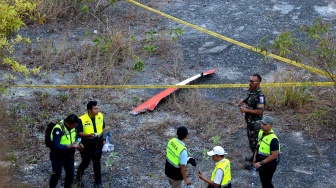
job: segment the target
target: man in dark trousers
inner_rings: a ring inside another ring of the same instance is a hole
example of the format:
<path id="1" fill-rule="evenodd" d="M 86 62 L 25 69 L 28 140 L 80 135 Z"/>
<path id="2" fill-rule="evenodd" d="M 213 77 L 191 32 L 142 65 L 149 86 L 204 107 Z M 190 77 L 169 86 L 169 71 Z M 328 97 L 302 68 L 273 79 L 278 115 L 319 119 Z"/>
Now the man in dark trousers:
<path id="1" fill-rule="evenodd" d="M 73 114 L 71 114 L 64 120 L 54 126 L 52 130 L 50 135 L 50 139 L 52 143 L 50 147 L 51 151 L 50 152 L 50 158 L 52 165 L 52 174 L 50 178 L 50 182 L 49 184 L 50 188 L 55 188 L 61 175 L 63 166 L 66 174 L 64 184 L 64 188 L 68 188 L 72 187 L 72 185 L 74 174 L 74 157 L 75 149 L 79 148 L 79 146 L 76 142 L 77 138 L 77 134 L 75 128 L 79 120 L 77 116 Z"/>
<path id="2" fill-rule="evenodd" d="M 182 181 L 183 179 L 186 185 L 191 185 L 191 182 L 188 180 L 186 172 L 186 166 L 188 162 L 188 154 L 187 149 L 184 142 L 187 138 L 188 134 L 188 129 L 184 126 L 182 126 L 177 129 L 177 134 L 178 138 L 173 138 L 168 142 L 166 150 L 166 154 L 165 173 L 171 186 L 171 188 L 181 188 L 182 186 Z"/>
<path id="3" fill-rule="evenodd" d="M 99 112 L 99 108 L 96 101 L 89 101 L 87 105 L 87 113 L 81 116 L 77 127 L 77 131 L 78 135 L 82 137 L 82 144 L 84 145 L 84 149 L 80 152 L 82 160 L 78 168 L 76 177 L 77 181 L 77 186 L 82 186 L 82 176 L 92 160 L 95 180 L 94 186 L 98 188 L 102 187 L 101 174 L 101 163 L 102 149 L 105 142 L 104 133 L 105 123 L 104 119 L 103 114 Z"/>
<path id="4" fill-rule="evenodd" d="M 260 83 L 262 79 L 260 75 L 258 74 L 254 74 L 250 77 L 249 84 L 249 88 L 248 93 L 246 98 L 239 101 L 237 105 L 242 113 L 245 113 L 245 119 L 247 126 L 247 134 L 249 142 L 249 146 L 251 150 L 251 155 L 250 155 L 245 159 L 248 161 L 252 162 L 254 153 L 255 153 L 257 143 L 258 133 L 260 129 L 260 123 L 257 121 L 262 119 L 262 118 L 265 102 L 266 104 L 265 98 L 262 92 L 260 87 Z M 249 164 L 244 167 L 248 170 L 251 170 L 253 166 L 252 164 Z M 247 104 L 244 108 L 243 104 Z"/>
<path id="5" fill-rule="evenodd" d="M 272 129 L 272 125 L 274 124 L 274 119 L 270 116 L 264 116 L 262 120 L 261 121 L 261 129 L 258 135 L 258 141 L 257 150 L 254 157 L 254 166 L 259 170 L 259 174 L 262 185 L 263 188 L 273 188 L 272 179 L 274 173 L 278 164 L 279 160 L 280 145 L 279 140 Z"/>

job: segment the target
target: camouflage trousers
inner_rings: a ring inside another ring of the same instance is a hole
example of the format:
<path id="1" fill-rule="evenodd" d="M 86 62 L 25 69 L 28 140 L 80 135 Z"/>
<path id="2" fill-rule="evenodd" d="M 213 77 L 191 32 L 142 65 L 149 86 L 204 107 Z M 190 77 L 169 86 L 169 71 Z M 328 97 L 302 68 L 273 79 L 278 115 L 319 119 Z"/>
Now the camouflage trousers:
<path id="1" fill-rule="evenodd" d="M 255 152 L 257 145 L 258 138 L 258 134 L 261 128 L 261 123 L 256 122 L 250 123 L 251 122 L 247 123 L 247 133 L 249 144 L 249 146 L 253 154 Z"/>

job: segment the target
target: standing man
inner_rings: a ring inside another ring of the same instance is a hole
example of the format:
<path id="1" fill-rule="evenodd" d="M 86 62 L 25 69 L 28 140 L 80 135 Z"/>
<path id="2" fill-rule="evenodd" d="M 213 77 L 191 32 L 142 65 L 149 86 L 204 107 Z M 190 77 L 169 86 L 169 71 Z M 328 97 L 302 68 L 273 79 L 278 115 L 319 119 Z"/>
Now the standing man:
<path id="1" fill-rule="evenodd" d="M 242 113 L 245 113 L 245 120 L 247 124 L 247 134 L 249 142 L 249 146 L 252 152 L 250 156 L 246 157 L 246 161 L 248 161 L 252 162 L 254 153 L 255 153 L 256 149 L 257 141 L 258 137 L 258 133 L 260 129 L 260 123 L 257 123 L 257 121 L 262 119 L 264 108 L 265 102 L 266 104 L 265 98 L 260 88 L 260 83 L 262 79 L 260 75 L 258 74 L 253 74 L 250 78 L 249 82 L 250 88 L 249 86 L 248 94 L 246 98 L 239 101 L 237 105 Z M 252 163 L 245 166 L 246 170 L 251 170 L 253 167 Z M 243 107 L 243 104 L 246 104 L 246 107 Z"/>
<path id="2" fill-rule="evenodd" d="M 103 115 L 99 112 L 99 108 L 96 101 L 89 101 L 87 105 L 87 113 L 81 116 L 77 127 L 77 131 L 78 135 L 82 137 L 82 142 L 85 148 L 80 152 L 82 161 L 78 168 L 77 173 L 76 180 L 77 178 L 77 183 L 80 187 L 82 184 L 82 177 L 85 171 L 89 165 L 92 159 L 95 181 L 95 187 L 99 188 L 102 187 L 101 174 L 101 158 L 103 145 L 105 144 L 104 132 L 105 124 Z"/>
<path id="3" fill-rule="evenodd" d="M 255 153 L 254 162 L 254 166 L 259 169 L 259 174 L 262 185 L 263 188 L 273 188 L 272 179 L 274 173 L 278 164 L 279 160 L 280 145 L 279 141 L 277 137 L 272 129 L 272 125 L 274 124 L 274 119 L 270 116 L 265 116 L 261 121 L 261 129 L 258 135 L 258 141 L 257 152 Z"/>
<path id="4" fill-rule="evenodd" d="M 231 188 L 231 175 L 230 162 L 229 160 L 224 158 L 224 154 L 227 154 L 223 148 L 224 147 L 219 146 L 215 146 L 212 151 L 207 152 L 208 155 L 213 157 L 212 158 L 216 163 L 215 169 L 213 170 L 212 175 L 210 180 L 204 177 L 204 175 L 199 170 L 198 176 L 199 178 L 209 184 L 207 188 Z"/>
<path id="5" fill-rule="evenodd" d="M 191 185 L 191 182 L 188 180 L 186 171 L 186 167 L 188 160 L 188 156 L 187 149 L 184 143 L 188 135 L 188 131 L 186 127 L 182 126 L 177 129 L 177 134 L 178 138 L 173 138 L 168 142 L 166 150 L 166 154 L 165 173 L 166 174 L 168 179 L 171 186 L 171 188 L 181 188 L 182 186 L 182 181 L 183 179 L 186 185 Z"/>
<path id="6" fill-rule="evenodd" d="M 75 128 L 79 120 L 77 116 L 71 113 L 65 120 L 60 121 L 60 123 L 55 125 L 52 130 L 50 136 L 50 140 L 52 143 L 50 146 L 51 151 L 50 152 L 50 158 L 52 165 L 52 173 L 49 184 L 50 188 L 55 188 L 61 175 L 62 170 L 62 166 L 63 166 L 66 174 L 64 184 L 64 188 L 70 188 L 72 185 L 74 174 L 74 155 L 75 151 L 79 146 L 75 143 L 77 139 L 77 136 Z"/>

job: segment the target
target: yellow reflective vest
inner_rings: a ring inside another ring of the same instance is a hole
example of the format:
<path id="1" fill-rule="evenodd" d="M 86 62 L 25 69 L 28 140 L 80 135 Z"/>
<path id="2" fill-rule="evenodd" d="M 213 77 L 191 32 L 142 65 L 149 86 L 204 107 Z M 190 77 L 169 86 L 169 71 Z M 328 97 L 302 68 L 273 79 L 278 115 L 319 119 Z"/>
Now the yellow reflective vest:
<path id="1" fill-rule="evenodd" d="M 54 129 L 57 128 L 61 129 L 63 131 L 59 134 L 62 134 L 61 141 L 60 139 L 60 144 L 65 145 L 69 145 L 73 144 L 76 140 L 76 129 L 74 128 L 69 131 L 68 130 L 65 126 L 63 120 L 60 123 L 54 126 L 51 133 L 53 133 Z M 53 134 L 50 134 L 50 138 L 52 142 L 53 140 Z"/>
<path id="2" fill-rule="evenodd" d="M 231 174 L 230 161 L 227 159 L 223 160 L 225 161 L 221 161 L 217 162 L 216 166 L 213 172 L 212 171 L 211 181 L 214 181 L 216 175 L 216 171 L 219 169 L 221 169 L 223 171 L 224 177 L 222 178 L 221 187 L 224 187 L 228 185 L 231 181 Z"/>
<path id="3" fill-rule="evenodd" d="M 85 114 L 80 117 L 81 121 L 82 119 L 83 132 L 87 134 L 91 134 L 94 133 L 94 129 L 92 120 L 91 119 L 88 114 L 88 113 Z M 99 138 L 102 135 L 103 131 L 104 119 L 102 113 L 98 112 L 98 113 L 95 117 L 95 122 L 96 130 Z"/>
<path id="4" fill-rule="evenodd" d="M 184 145 L 179 142 L 177 138 L 172 138 L 168 143 L 166 151 L 166 157 L 168 162 L 176 168 L 180 168 L 180 161 L 179 157 L 182 151 L 187 149 Z"/>
<path id="5" fill-rule="evenodd" d="M 263 132 L 261 129 L 258 134 L 258 146 L 259 144 L 258 154 L 263 156 L 266 157 L 270 156 L 271 155 L 270 146 L 272 139 L 276 138 L 277 139 L 278 139 L 276 135 L 275 135 L 273 130 L 271 130 L 269 134 L 264 136 L 263 137 Z M 280 151 L 280 141 L 279 143 L 279 153 Z"/>

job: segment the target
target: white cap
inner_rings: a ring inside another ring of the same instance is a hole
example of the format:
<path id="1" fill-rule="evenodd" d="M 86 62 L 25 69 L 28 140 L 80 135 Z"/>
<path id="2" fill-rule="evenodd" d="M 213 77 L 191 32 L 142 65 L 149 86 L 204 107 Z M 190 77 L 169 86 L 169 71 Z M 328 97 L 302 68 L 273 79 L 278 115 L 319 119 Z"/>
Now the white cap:
<path id="1" fill-rule="evenodd" d="M 227 154 L 224 149 L 223 147 L 219 146 L 215 146 L 212 151 L 207 152 L 207 153 L 209 156 L 218 155 L 222 155 Z"/>

